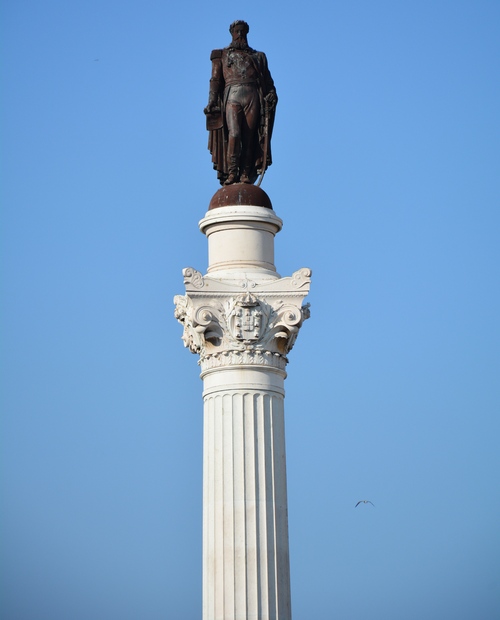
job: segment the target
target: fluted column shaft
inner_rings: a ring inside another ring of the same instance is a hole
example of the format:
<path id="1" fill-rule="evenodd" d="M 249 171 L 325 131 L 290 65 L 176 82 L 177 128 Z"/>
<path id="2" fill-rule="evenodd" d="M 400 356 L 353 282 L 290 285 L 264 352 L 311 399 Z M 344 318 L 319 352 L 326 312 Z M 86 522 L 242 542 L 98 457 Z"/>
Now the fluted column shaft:
<path id="1" fill-rule="evenodd" d="M 204 402 L 203 597 L 203 620 L 287 620 L 291 619 L 284 423 L 283 385 L 284 371 L 273 371 L 269 382 L 269 370 L 225 368 L 213 372 L 205 379 Z M 228 390 L 228 384 L 238 382 L 238 386 Z"/>

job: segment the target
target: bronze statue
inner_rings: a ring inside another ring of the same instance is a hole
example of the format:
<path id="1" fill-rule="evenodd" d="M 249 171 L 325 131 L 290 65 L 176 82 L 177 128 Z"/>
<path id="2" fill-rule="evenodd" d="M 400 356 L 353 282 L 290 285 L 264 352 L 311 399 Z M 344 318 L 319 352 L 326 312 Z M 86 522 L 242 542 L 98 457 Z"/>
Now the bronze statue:
<path id="1" fill-rule="evenodd" d="M 232 38 L 231 44 L 226 48 L 213 50 L 211 54 L 212 68 L 208 105 L 205 109 L 209 139 L 208 147 L 212 156 L 213 165 L 221 185 L 229 185 L 240 182 L 254 184 L 260 174 L 259 185 L 266 169 L 272 162 L 270 145 L 276 106 L 278 100 L 273 80 L 269 71 L 265 54 L 248 47 L 247 36 L 250 26 L 245 22 L 237 19 L 229 28 Z"/>

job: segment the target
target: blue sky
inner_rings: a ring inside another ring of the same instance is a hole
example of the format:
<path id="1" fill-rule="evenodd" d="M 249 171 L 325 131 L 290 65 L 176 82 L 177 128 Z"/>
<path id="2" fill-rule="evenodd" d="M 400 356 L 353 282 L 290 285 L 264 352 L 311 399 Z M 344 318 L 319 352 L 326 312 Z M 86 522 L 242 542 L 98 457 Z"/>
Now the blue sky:
<path id="1" fill-rule="evenodd" d="M 236 18 L 250 22 L 249 44 L 266 52 L 279 96 L 273 146 L 274 162 L 262 183 L 285 227 L 276 239 L 276 265 L 283 277 L 304 266 L 312 269 L 311 313 L 290 356 L 285 400 L 293 620 L 497 619 L 500 608 L 500 447 L 500 250 L 500 66 L 500 3 L 493 1 L 352 1 L 268 2 L 243 9 L 230 2 L 10 0 L 2 7 L 2 359 L 2 605 L 4 618 L 20 620 L 198 619 L 201 614 L 202 389 L 196 357 L 182 347 L 181 326 L 173 319 L 173 295 L 183 293 L 182 267 L 207 268 L 207 244 L 197 227 L 218 184 L 210 163 L 203 110 L 207 102 L 211 50 L 229 43 L 228 25 Z M 370 499 L 376 506 L 354 506 L 359 499 Z"/>

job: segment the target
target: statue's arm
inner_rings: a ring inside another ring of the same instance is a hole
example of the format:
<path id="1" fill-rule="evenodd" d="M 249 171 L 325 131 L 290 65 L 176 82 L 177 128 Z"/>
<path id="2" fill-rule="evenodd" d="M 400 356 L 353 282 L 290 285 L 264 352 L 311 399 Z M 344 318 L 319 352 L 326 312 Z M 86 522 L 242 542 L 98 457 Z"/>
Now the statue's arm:
<path id="1" fill-rule="evenodd" d="M 222 50 L 213 50 L 211 54 L 212 68 L 212 74 L 210 79 L 209 98 L 207 107 L 205 109 L 205 113 L 207 114 L 217 109 L 220 109 L 220 105 L 222 93 L 224 86 L 224 81 L 222 67 Z"/>
<path id="2" fill-rule="evenodd" d="M 261 60 L 262 74 L 262 83 L 265 97 L 268 102 L 273 106 L 277 105 L 278 98 L 275 87 L 274 82 L 268 67 L 267 56 L 262 52 L 260 62 Z"/>

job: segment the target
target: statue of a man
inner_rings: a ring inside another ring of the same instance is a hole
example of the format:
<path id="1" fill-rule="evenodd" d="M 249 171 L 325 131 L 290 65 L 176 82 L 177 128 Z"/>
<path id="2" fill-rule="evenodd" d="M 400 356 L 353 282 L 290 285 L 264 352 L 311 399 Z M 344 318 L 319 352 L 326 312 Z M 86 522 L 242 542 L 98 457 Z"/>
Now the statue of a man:
<path id="1" fill-rule="evenodd" d="M 210 132 L 208 147 L 212 156 L 212 161 L 221 185 L 229 185 L 235 183 L 254 183 L 272 162 L 270 145 L 276 105 L 278 100 L 273 80 L 269 71 L 265 54 L 248 47 L 247 36 L 250 27 L 246 22 L 239 20 L 232 23 L 229 29 L 232 36 L 232 43 L 226 48 L 213 50 L 211 54 L 212 68 L 208 105 L 204 110 L 207 117 L 207 128 Z"/>

